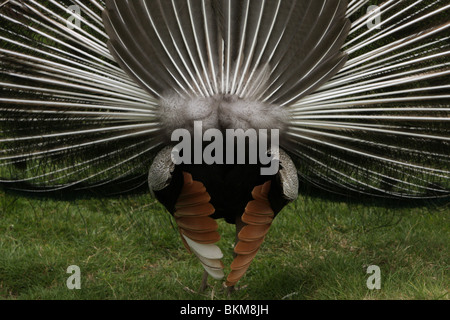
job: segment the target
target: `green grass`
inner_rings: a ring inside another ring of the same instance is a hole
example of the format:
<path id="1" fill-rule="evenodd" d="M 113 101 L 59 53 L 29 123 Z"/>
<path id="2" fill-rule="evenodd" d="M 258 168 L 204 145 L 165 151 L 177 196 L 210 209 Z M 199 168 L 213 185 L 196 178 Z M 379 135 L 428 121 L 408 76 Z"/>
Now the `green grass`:
<path id="1" fill-rule="evenodd" d="M 188 255 L 183 246 L 169 216 L 161 206 L 146 196 L 120 200 L 78 200 L 73 203 L 26 199 L 0 193 L 0 299 L 153 299 L 177 300 L 182 299 L 229 299 L 220 281 L 210 281 L 211 287 L 204 293 L 197 293 L 203 271 L 195 257 Z M 449 281 L 448 268 L 449 250 L 449 208 L 390 209 L 341 203 L 303 197 L 287 208 L 277 218 L 260 252 L 240 284 L 244 288 L 233 295 L 234 299 L 448 299 Z M 224 264 L 230 265 L 234 232 L 233 227 L 220 222 L 220 228 L 223 238 L 219 244 L 225 253 Z M 367 277 L 366 271 L 369 264 L 381 267 L 382 289 L 371 291 L 366 286 Z M 81 267 L 82 290 L 67 290 L 67 268 L 70 264 Z"/>

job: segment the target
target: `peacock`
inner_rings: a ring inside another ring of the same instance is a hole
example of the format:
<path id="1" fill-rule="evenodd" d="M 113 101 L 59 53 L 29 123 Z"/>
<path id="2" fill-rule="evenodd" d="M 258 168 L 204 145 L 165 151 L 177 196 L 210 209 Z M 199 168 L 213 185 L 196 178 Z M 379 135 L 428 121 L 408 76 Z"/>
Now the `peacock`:
<path id="1" fill-rule="evenodd" d="M 119 195 L 143 189 L 157 199 L 174 218 L 183 244 L 189 252 L 196 255 L 205 272 L 202 283 L 204 289 L 209 277 L 222 280 L 231 291 L 244 276 L 261 247 L 276 216 L 304 190 L 363 199 L 388 199 L 399 202 L 426 199 L 448 199 L 450 192 L 450 75 L 449 2 L 441 0 L 40 0 L 5 0 L 0 3 L 0 177 L 3 188 L 40 195 L 85 192 Z M 217 244 L 221 236 L 217 222 L 218 218 L 236 226 L 236 240 L 230 272 L 225 276 L 222 251 Z M 240 145 L 220 150 L 227 143 L 222 137 L 233 131 Z M 195 145 L 193 150 L 178 147 L 182 133 L 187 135 L 185 145 Z M 199 159 L 203 152 L 215 161 Z M 267 173 L 270 164 L 275 164 L 276 171 Z M 252 162 L 254 152 L 262 155 Z"/>

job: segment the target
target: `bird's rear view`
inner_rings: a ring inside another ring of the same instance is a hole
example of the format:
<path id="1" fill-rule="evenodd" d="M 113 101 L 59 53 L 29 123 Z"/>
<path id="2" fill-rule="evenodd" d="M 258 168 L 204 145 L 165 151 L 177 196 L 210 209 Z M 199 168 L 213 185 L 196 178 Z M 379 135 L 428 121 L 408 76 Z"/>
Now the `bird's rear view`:
<path id="1" fill-rule="evenodd" d="M 74 192 L 81 189 L 111 190 L 119 194 L 148 183 L 151 192 L 174 217 L 183 243 L 188 251 L 196 255 L 205 269 L 204 286 L 208 275 L 216 279 L 226 278 L 226 285 L 232 289 L 245 274 L 264 241 L 275 218 L 285 206 L 297 198 L 299 187 L 309 184 L 331 193 L 393 199 L 423 199 L 448 197 L 450 193 L 450 136 L 448 19 L 441 20 L 450 7 L 439 1 L 385 1 L 376 12 L 384 18 L 378 28 L 368 29 L 365 23 L 377 13 L 366 13 L 358 17 L 368 1 L 318 0 L 47 0 L 10 0 L 0 8 L 0 46 L 2 94 L 0 98 L 0 159 L 2 182 L 6 187 L 34 192 Z M 222 250 L 217 245 L 220 239 L 217 218 L 237 226 L 234 259 L 226 276 Z M 78 20 L 79 26 L 66 24 L 66 19 L 71 16 Z M 76 8 L 80 11 L 74 17 L 70 8 Z M 435 17 L 436 24 L 423 23 Z"/>

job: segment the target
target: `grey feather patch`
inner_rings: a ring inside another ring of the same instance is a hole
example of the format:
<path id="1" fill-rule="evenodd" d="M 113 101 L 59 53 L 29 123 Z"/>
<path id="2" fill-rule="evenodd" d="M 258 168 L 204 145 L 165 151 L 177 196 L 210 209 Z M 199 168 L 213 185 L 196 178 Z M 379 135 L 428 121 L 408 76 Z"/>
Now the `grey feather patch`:
<path id="1" fill-rule="evenodd" d="M 172 147 L 166 147 L 160 152 L 156 156 L 149 171 L 149 178 L 148 180 L 151 194 L 154 196 L 154 191 L 160 191 L 164 189 L 169 186 L 172 179 L 172 176 L 175 169 L 175 165 L 172 159 Z"/>
<path id="2" fill-rule="evenodd" d="M 245 130 L 252 129 L 276 129 L 283 130 L 289 118 L 288 113 L 284 108 L 266 103 L 247 99 L 241 99 L 236 96 L 218 95 L 211 97 L 194 97 L 186 98 L 175 93 L 164 96 L 160 101 L 160 107 L 159 118 L 169 137 L 175 129 L 186 129 L 192 132 L 195 121 L 202 121 L 204 130 L 213 129 L 218 129 L 222 130 L 231 129 L 241 129 Z"/>
<path id="3" fill-rule="evenodd" d="M 171 93 L 173 94 L 166 95 L 160 101 L 160 106 L 159 117 L 163 127 L 170 139 L 170 137 L 174 130 L 179 129 L 186 129 L 191 132 L 193 131 L 194 121 L 202 121 L 204 129 L 217 127 L 218 121 L 218 107 L 219 101 L 214 97 L 194 97 L 186 98 L 176 93 Z"/>
<path id="4" fill-rule="evenodd" d="M 282 130 L 287 122 L 288 118 L 288 115 L 286 110 L 280 107 L 266 103 L 244 99 L 240 99 L 235 96 L 230 96 L 222 99 L 219 105 L 219 123 L 221 128 L 226 129 L 242 129 L 246 130 L 251 129 L 277 129 Z"/>
<path id="5" fill-rule="evenodd" d="M 299 193 L 299 183 L 297 170 L 292 160 L 287 153 L 280 149 L 278 155 L 280 163 L 280 170 L 278 174 L 280 178 L 281 183 L 283 192 L 285 199 L 291 202 L 297 200 Z M 274 151 L 272 150 L 269 152 L 274 156 Z"/>

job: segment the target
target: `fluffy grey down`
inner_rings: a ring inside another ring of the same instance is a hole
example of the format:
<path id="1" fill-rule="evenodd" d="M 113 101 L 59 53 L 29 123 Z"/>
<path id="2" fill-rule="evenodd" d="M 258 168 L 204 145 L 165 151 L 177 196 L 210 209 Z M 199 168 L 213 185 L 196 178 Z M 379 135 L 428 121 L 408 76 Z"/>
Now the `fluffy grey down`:
<path id="1" fill-rule="evenodd" d="M 195 121 L 202 121 L 204 130 L 213 129 L 225 130 L 228 129 L 241 129 L 245 130 L 252 129 L 258 130 L 263 129 L 278 129 L 282 131 L 288 121 L 288 113 L 284 108 L 262 102 L 239 98 L 235 96 L 225 95 L 219 95 L 208 97 L 192 97 L 186 98 L 177 94 L 171 94 L 160 100 L 160 120 L 168 135 L 170 137 L 173 131 L 182 128 L 193 132 L 193 126 Z"/>

